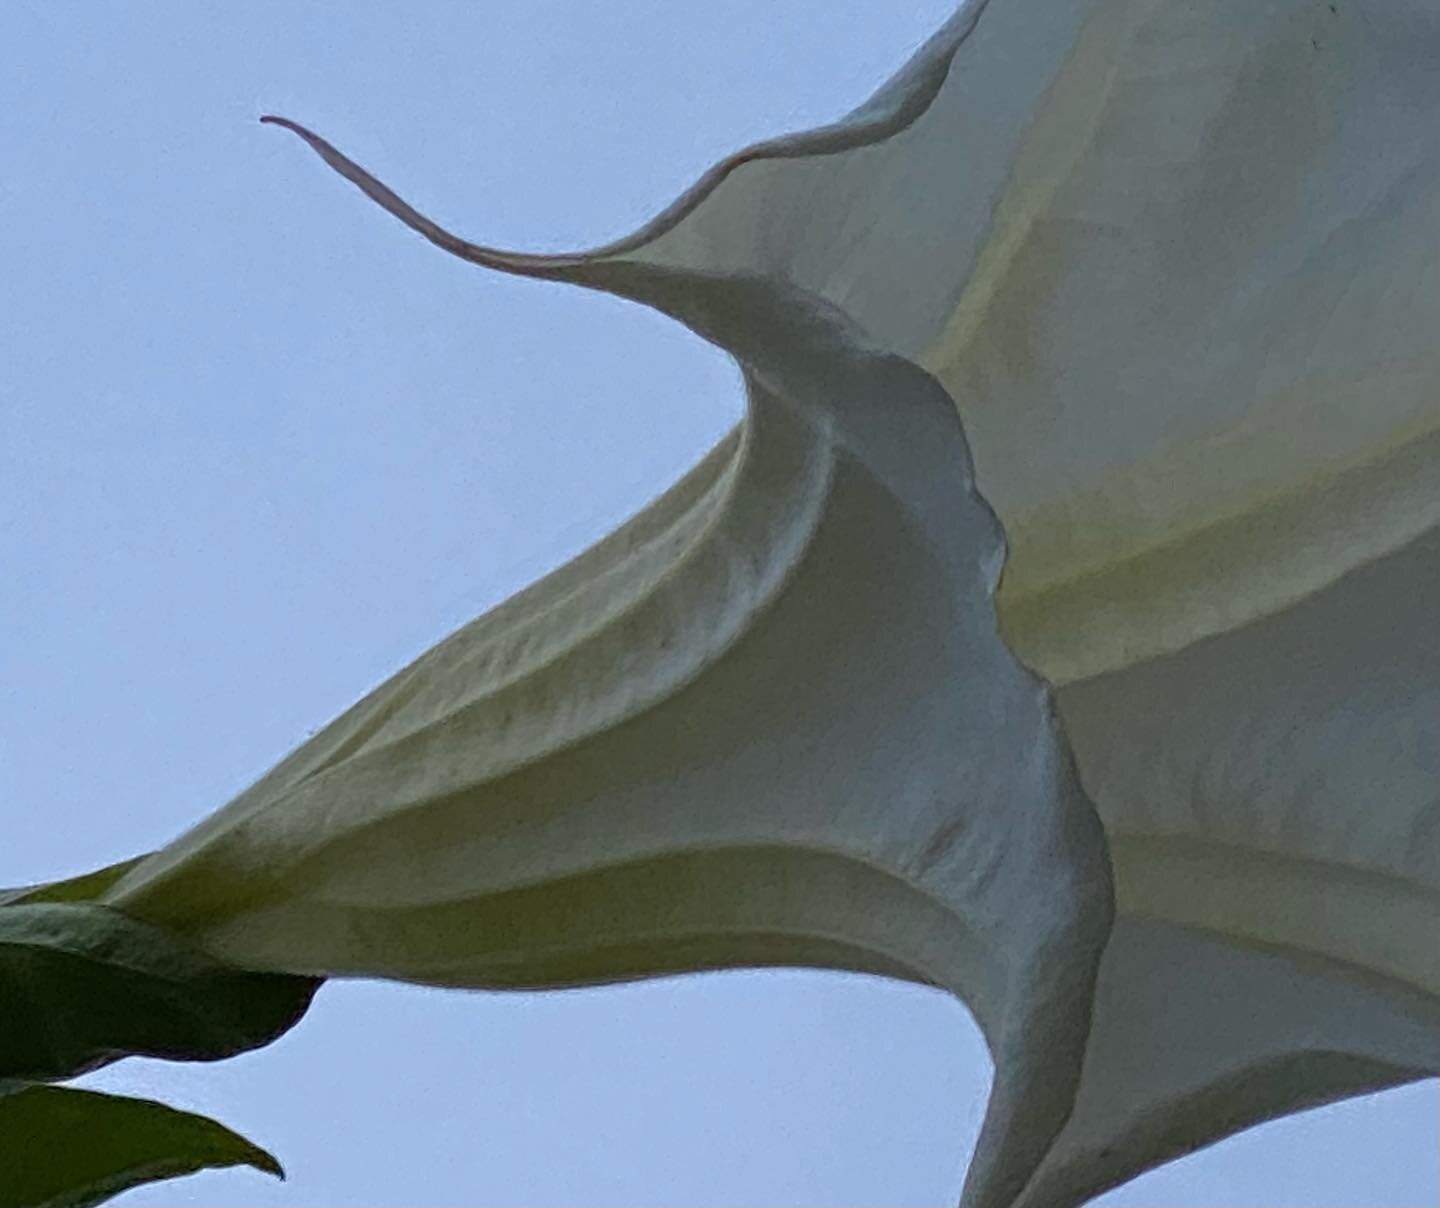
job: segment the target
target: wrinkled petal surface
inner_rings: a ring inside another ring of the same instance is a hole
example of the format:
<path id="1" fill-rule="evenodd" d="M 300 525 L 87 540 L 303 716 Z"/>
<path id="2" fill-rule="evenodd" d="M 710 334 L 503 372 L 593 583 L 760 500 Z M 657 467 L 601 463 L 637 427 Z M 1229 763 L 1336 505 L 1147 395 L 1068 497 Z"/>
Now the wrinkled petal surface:
<path id="1" fill-rule="evenodd" d="M 1067 1202 L 1268 1115 L 1440 1071 L 1440 647 L 1434 622 L 1440 490 L 1440 276 L 1434 234 L 1440 214 L 1440 5 L 1150 0 L 996 0 L 966 7 L 854 121 L 926 95 L 926 110 L 901 133 L 839 154 L 804 156 L 804 135 L 779 155 L 737 165 L 693 211 L 636 255 L 749 272 L 763 266 L 836 302 L 878 340 L 933 369 L 960 406 L 982 489 L 1004 523 L 1012 552 L 999 593 L 1002 625 L 1015 650 L 1054 683 L 1085 785 L 1102 812 L 1116 868 L 1120 923 L 1104 965 L 1091 1053 L 1077 1114 L 1026 1202 Z"/>
<path id="2" fill-rule="evenodd" d="M 586 254 L 530 257 L 470 243 L 438 228 L 309 132 L 292 126 L 335 168 L 437 245 L 481 265 L 610 290 L 657 306 L 736 355 L 750 383 L 747 420 L 682 483 L 606 542 L 426 655 L 212 819 L 121 881 L 110 900 L 266 967 L 378 973 L 465 984 L 550 985 L 728 963 L 819 963 L 919 977 L 966 995 L 997 1053 L 996 1094 L 967 1192 L 975 1203 L 1064 1204 L 1265 1116 L 1439 1070 L 1440 662 L 1432 623 L 1440 500 L 1440 273 L 1433 234 L 1440 216 L 1440 5 L 1289 0 L 973 0 L 873 99 L 837 124 L 732 156 L 633 237 Z M 1004 552 L 979 487 L 1010 541 L 997 607 L 1009 647 L 1050 682 L 1114 854 L 1120 915 L 1103 962 L 1076 1111 L 1031 1179 L 1072 1101 L 1095 957 L 1109 922 L 1105 860 L 1041 689 L 996 641 L 991 592 Z"/>
<path id="3" fill-rule="evenodd" d="M 259 969 L 387 976 L 449 985 L 554 987 L 732 965 L 813 965 L 889 974 L 949 989 L 970 1003 L 995 1057 L 996 1075 L 966 1197 L 977 1206 L 1010 1204 L 1068 1116 L 1083 1057 L 1096 969 L 1110 925 L 1112 897 L 1102 831 L 1059 738 L 1048 687 L 1018 664 L 1000 637 L 992 598 L 1004 555 L 999 525 L 977 492 L 954 401 L 926 370 L 870 342 L 831 304 L 773 279 L 596 260 L 554 274 L 647 301 L 733 353 L 747 372 L 748 418 L 683 483 L 602 544 L 424 655 L 197 829 L 132 870 L 105 897 L 120 909 L 189 933 L 229 961 Z M 389 196 L 311 134 L 311 143 L 383 202 Z"/>
<path id="4" fill-rule="evenodd" d="M 1059 699 L 1090 790 L 1102 804 L 1115 867 L 1120 921 L 1106 953 L 1078 1108 L 1026 1204 L 1074 1203 L 1158 1160 L 1274 1114 L 1440 1072 L 1440 663 L 1433 612 L 1440 595 L 1440 532 L 1433 532 L 1282 612 L 1169 656 L 1063 689 Z"/>

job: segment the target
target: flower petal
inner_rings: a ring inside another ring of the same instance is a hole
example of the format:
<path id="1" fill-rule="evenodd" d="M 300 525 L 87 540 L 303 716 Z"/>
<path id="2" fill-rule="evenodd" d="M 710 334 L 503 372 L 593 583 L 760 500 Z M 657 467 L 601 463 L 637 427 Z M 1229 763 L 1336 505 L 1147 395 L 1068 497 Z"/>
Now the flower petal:
<path id="1" fill-rule="evenodd" d="M 126 875 L 103 899 L 126 912 L 185 931 L 231 962 L 260 969 L 385 976 L 460 986 L 562 986 L 729 965 L 817 965 L 900 976 L 952 990 L 970 1003 L 996 1058 L 990 1108 L 967 1184 L 968 1203 L 999 1206 L 1012 1201 L 1069 1113 L 1088 1027 L 1094 977 L 1112 916 L 1108 864 L 1098 820 L 1076 783 L 1045 684 L 1019 666 L 1000 637 L 992 599 L 1004 552 L 995 517 L 977 493 L 954 401 L 924 369 L 872 343 L 832 304 L 772 279 L 598 258 L 545 266 L 544 274 L 622 293 L 666 311 L 735 355 L 747 373 L 747 420 L 682 483 L 598 547 L 422 656 L 224 809 Z M 445 246 L 460 246 L 313 134 L 297 131 L 367 193 Z"/>
<path id="2" fill-rule="evenodd" d="M 1434 601 L 1440 597 L 1440 533 L 1432 533 L 1282 613 L 1143 665 L 1065 688 L 1059 702 L 1088 787 L 1100 801 L 1115 864 L 1120 917 L 1105 959 L 1078 1109 L 1023 1204 L 1075 1204 L 1152 1163 L 1284 1111 L 1440 1072 L 1440 669 L 1440 651 L 1434 639 Z"/>
<path id="3" fill-rule="evenodd" d="M 1440 14 L 1428 6 L 1157 0 L 1000 0 L 964 9 L 901 76 L 929 105 L 905 130 L 831 156 L 794 137 L 784 154 L 741 164 L 692 213 L 634 253 L 663 263 L 773 273 L 836 302 L 878 341 L 931 367 L 960 405 L 982 488 L 1004 522 L 1012 551 L 1000 592 L 1000 618 L 1016 651 L 1057 685 L 1082 772 L 1113 840 L 1123 920 L 1104 968 L 1094 1050 L 1076 1118 L 1038 1186 L 1078 1193 L 1269 1114 L 1437 1070 L 1440 691 L 1430 554 L 1440 520 L 1440 272 L 1433 233 L 1440 214 Z M 1203 990 L 1212 1026 L 1180 1053 L 1167 1004 Z M 1265 985 L 1273 1017 L 1244 1030 Z"/>
<path id="4" fill-rule="evenodd" d="M 834 303 L 881 345 L 930 367 L 961 406 L 982 489 L 1005 523 L 1011 555 L 1000 599 L 1007 634 L 1018 652 L 1058 684 L 1122 666 L 1273 612 L 1440 523 L 1440 398 L 1430 386 L 1440 368 L 1440 273 L 1432 234 L 1440 205 L 1440 79 L 1430 68 L 1440 48 L 1440 14 L 1414 4 L 1156 0 L 972 0 L 868 103 L 834 126 L 773 140 L 730 157 L 635 235 L 590 253 L 528 257 L 445 238 L 450 251 L 493 266 L 547 276 L 595 259 L 780 278 Z"/>
<path id="5" fill-rule="evenodd" d="M 1107 956 L 1080 1108 L 1024 1202 L 1063 1202 L 1264 1115 L 1435 1069 L 1434 893 L 1435 645 L 1429 629 L 1399 626 L 1393 649 L 1364 625 L 1387 601 L 1371 572 L 1424 600 L 1426 535 L 1440 523 L 1436 205 L 1439 22 L 1416 6 L 1241 0 L 974 0 L 876 97 L 838 124 L 732 156 L 635 236 L 591 253 L 531 257 L 468 243 L 438 228 L 306 130 L 295 131 L 375 200 L 445 249 L 483 265 L 613 290 L 658 306 L 737 355 L 751 385 L 749 418 L 690 478 L 608 542 L 427 655 L 197 831 L 122 881 L 116 900 L 266 960 L 303 933 L 308 963 L 491 984 L 547 984 L 718 963 L 810 960 L 934 980 L 965 992 L 997 1050 L 997 1088 L 969 1192 L 978 1203 L 1007 1203 L 1065 1114 L 1094 946 L 1104 931 L 1103 861 L 1038 692 L 990 643 L 988 586 L 1001 549 L 964 467 L 964 440 L 938 419 L 936 379 L 962 413 L 983 489 L 1011 540 L 998 606 L 1009 643 L 1052 683 L 1117 849 L 1123 919 Z M 945 853 L 941 916 L 910 892 L 930 850 Z M 963 785 L 925 755 L 948 724 Z M 1037 1090 L 1041 1057 L 1057 1062 L 1055 1088 Z M 454 842 L 483 813 L 483 837 Z"/>

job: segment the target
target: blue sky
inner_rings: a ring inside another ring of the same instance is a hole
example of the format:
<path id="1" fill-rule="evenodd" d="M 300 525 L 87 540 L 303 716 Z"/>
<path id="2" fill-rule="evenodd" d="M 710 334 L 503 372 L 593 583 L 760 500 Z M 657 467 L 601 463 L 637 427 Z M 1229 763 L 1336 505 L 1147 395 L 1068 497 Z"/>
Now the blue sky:
<path id="1" fill-rule="evenodd" d="M 681 473 L 740 414 L 739 376 L 723 356 L 648 310 L 592 293 L 486 275 L 426 246 L 324 171 L 295 140 L 254 120 L 269 110 L 312 124 L 440 220 L 486 242 L 537 250 L 585 246 L 628 232 L 724 153 L 757 138 L 833 118 L 861 99 L 950 12 L 949 0 L 785 0 L 373 4 L 9 4 L 0 10 L 0 656 L 0 885 L 74 873 L 158 845 L 232 795 L 292 746 L 433 641 L 601 535 Z M 128 1061 L 86 1081 L 208 1112 L 273 1149 L 291 1172 L 285 1186 L 251 1173 L 215 1173 L 128 1195 L 131 1205 L 923 1205 L 952 1201 L 980 1118 L 989 1070 L 976 1030 L 956 1002 L 914 987 L 819 972 L 738 972 L 563 994 L 464 994 L 373 983 L 331 983 L 301 1026 L 273 1047 L 214 1067 Z M 1415 1208 L 1440 1198 L 1434 1081 L 1256 1129 L 1112 1193 L 1105 1204 L 1178 1208 Z"/>

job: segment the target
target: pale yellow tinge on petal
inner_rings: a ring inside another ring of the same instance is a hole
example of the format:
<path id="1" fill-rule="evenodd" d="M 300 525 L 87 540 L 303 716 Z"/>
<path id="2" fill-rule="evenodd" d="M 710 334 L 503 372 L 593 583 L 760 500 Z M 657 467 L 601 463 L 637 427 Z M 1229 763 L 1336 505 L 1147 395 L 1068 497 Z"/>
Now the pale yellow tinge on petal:
<path id="1" fill-rule="evenodd" d="M 1026 133 L 978 257 L 966 280 L 957 305 L 936 337 L 915 359 L 943 381 L 964 366 L 991 304 L 1011 273 L 1017 255 L 1032 236 L 1036 222 L 1050 211 L 1056 193 L 1088 149 L 1107 102 L 1121 58 L 1118 48 L 1134 36 L 1138 9 L 1152 6 L 1156 0 L 1130 0 L 1100 8 L 1083 26 L 1046 94 L 1043 106 Z M 972 405 L 983 409 L 987 400 L 976 396 Z"/>

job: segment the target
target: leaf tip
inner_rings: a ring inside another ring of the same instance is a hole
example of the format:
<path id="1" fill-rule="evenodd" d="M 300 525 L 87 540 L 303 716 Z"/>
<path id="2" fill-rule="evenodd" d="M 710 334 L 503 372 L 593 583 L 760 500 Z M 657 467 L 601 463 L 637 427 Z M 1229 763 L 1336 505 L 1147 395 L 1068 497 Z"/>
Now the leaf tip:
<path id="1" fill-rule="evenodd" d="M 250 1157 L 250 1164 L 258 1170 L 272 1175 L 281 1181 L 286 1181 L 287 1177 L 284 1168 L 276 1157 L 264 1149 L 258 1146 L 253 1146 L 253 1151 Z"/>

